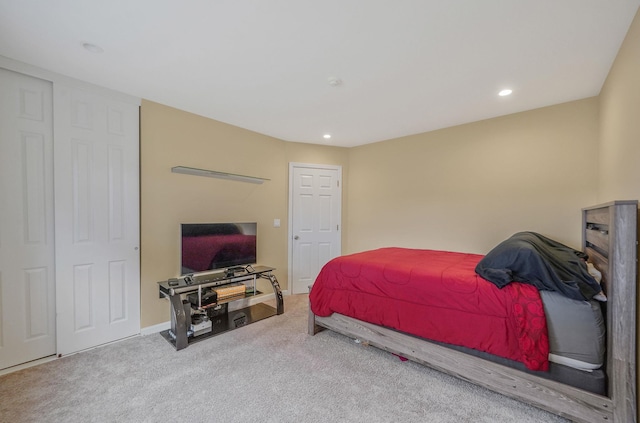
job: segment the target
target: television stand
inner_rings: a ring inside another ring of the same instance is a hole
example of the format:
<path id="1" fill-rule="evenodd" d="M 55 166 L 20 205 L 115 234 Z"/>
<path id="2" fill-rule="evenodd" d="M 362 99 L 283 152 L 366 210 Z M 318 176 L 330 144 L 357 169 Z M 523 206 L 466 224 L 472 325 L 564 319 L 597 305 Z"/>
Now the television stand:
<path id="1" fill-rule="evenodd" d="M 160 334 L 178 350 L 184 349 L 190 344 L 235 329 L 271 316 L 283 314 L 284 310 L 283 296 L 277 279 L 272 273 L 274 268 L 263 266 L 255 266 L 241 272 L 222 272 L 218 271 L 204 272 L 158 282 L 160 298 L 168 298 L 171 306 L 171 329 L 163 331 Z M 209 288 L 231 286 L 236 283 L 251 283 L 250 289 L 246 292 L 227 298 L 221 299 L 198 308 L 202 310 L 211 309 L 207 314 L 211 323 L 211 330 L 205 329 L 206 333 L 200 334 L 190 333 L 192 303 L 183 297 L 189 294 L 197 294 L 198 307 L 205 291 Z M 270 280 L 275 296 L 276 304 L 275 308 L 263 303 L 259 303 L 235 310 L 227 311 L 231 303 L 248 300 L 261 293 L 256 290 L 256 281 L 261 278 Z"/>

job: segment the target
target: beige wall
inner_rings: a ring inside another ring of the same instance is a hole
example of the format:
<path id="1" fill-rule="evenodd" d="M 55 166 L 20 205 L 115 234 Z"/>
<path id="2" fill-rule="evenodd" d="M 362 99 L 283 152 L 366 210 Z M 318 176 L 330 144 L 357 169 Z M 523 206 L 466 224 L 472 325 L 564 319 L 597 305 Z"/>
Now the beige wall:
<path id="1" fill-rule="evenodd" d="M 179 267 L 179 224 L 183 222 L 257 221 L 259 225 L 258 262 L 277 267 L 276 275 L 285 289 L 288 285 L 287 274 L 288 162 L 333 164 L 343 166 L 343 253 L 390 245 L 421 248 L 431 248 L 483 253 L 515 231 L 534 230 L 579 247 L 580 208 L 596 202 L 594 166 L 598 129 L 597 98 L 579 101 L 350 149 L 283 141 L 148 101 L 141 104 L 141 323 L 143 328 L 168 320 L 168 302 L 157 297 L 157 282 L 177 274 Z M 258 185 L 171 173 L 170 168 L 179 165 L 269 178 L 268 182 Z M 281 218 L 282 228 L 273 228 L 273 218 Z"/>
<path id="2" fill-rule="evenodd" d="M 388 245 L 485 253 L 499 242 L 517 231 L 532 230 L 580 248 L 580 208 L 596 202 L 596 157 L 598 133 L 598 106 L 596 97 L 578 101 L 398 139 L 352 148 L 349 160 L 349 211 L 346 224 L 349 230 L 348 246 L 352 252 Z"/>
<path id="3" fill-rule="evenodd" d="M 619 199 L 640 199 L 640 11 L 638 11 L 614 62 L 599 97 L 600 103 L 600 150 L 599 155 L 600 167 L 599 200 L 603 202 Z M 637 349 L 637 379 L 640 380 L 640 345 Z M 638 328 L 636 340 L 640 342 L 640 328 Z M 637 321 L 640 321 L 640 308 L 638 308 Z"/>
<path id="4" fill-rule="evenodd" d="M 307 144 L 290 143 L 148 101 L 143 101 L 141 111 L 141 326 L 145 327 L 167 321 L 169 317 L 168 301 L 159 299 L 157 282 L 177 275 L 179 271 L 179 224 L 189 222 L 258 221 L 258 260 L 261 264 L 277 267 L 275 273 L 283 288 L 287 289 L 288 162 L 298 162 L 343 165 L 343 173 L 347 171 L 347 149 Z M 170 168 L 179 165 L 261 177 L 271 179 L 261 185 L 171 173 Z M 275 217 L 281 219 L 281 228 L 272 228 Z"/>
<path id="5" fill-rule="evenodd" d="M 600 169 L 599 200 L 603 202 L 619 199 L 640 199 L 640 12 L 638 12 L 626 36 L 599 96 L 601 121 L 600 128 L 600 150 L 599 155 Z"/>

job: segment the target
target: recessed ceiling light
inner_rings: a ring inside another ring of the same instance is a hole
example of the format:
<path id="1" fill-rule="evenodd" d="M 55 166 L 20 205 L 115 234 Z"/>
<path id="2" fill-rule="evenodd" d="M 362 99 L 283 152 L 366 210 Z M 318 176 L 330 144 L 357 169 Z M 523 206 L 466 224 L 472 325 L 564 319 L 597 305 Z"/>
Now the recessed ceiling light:
<path id="1" fill-rule="evenodd" d="M 324 134 L 323 137 L 325 139 L 329 139 L 331 138 L 331 134 Z"/>
<path id="2" fill-rule="evenodd" d="M 105 51 L 99 46 L 94 44 L 88 43 L 83 43 L 82 45 L 86 50 L 91 52 L 94 53 L 102 53 Z"/>
<path id="3" fill-rule="evenodd" d="M 513 93 L 511 89 L 503 89 L 497 94 L 500 96 L 507 96 Z"/>

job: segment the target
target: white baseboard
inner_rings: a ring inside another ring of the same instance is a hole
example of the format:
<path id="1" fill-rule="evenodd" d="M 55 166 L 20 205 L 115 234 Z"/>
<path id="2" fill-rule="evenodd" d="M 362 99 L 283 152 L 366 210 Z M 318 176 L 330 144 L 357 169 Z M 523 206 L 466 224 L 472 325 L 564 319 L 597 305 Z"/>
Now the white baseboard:
<path id="1" fill-rule="evenodd" d="M 151 326 L 145 327 L 146 328 L 141 328 L 140 335 L 145 336 L 154 334 L 170 329 L 170 321 L 167 321 L 162 323 Z"/>

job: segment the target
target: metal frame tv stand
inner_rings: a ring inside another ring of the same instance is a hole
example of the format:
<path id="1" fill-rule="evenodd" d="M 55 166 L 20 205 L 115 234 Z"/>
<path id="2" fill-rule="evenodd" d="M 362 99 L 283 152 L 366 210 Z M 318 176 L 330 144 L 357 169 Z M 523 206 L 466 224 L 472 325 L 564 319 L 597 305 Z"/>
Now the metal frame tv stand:
<path id="1" fill-rule="evenodd" d="M 171 329 L 163 331 L 160 334 L 178 350 L 184 349 L 190 344 L 235 329 L 271 316 L 283 314 L 284 310 L 283 296 L 278 281 L 272 273 L 275 268 L 263 266 L 248 267 L 241 272 L 203 272 L 159 282 L 159 298 L 169 298 L 171 306 Z M 197 292 L 200 299 L 204 289 L 237 283 L 251 281 L 253 289 L 246 294 L 220 300 L 207 306 L 227 305 L 232 302 L 254 297 L 259 293 L 256 289 L 256 281 L 260 278 L 268 279 L 272 285 L 276 301 L 276 308 L 263 303 L 259 303 L 240 309 L 222 313 L 213 318 L 211 331 L 202 335 L 189 337 L 190 313 L 191 304 L 183 299 L 183 295 Z"/>

